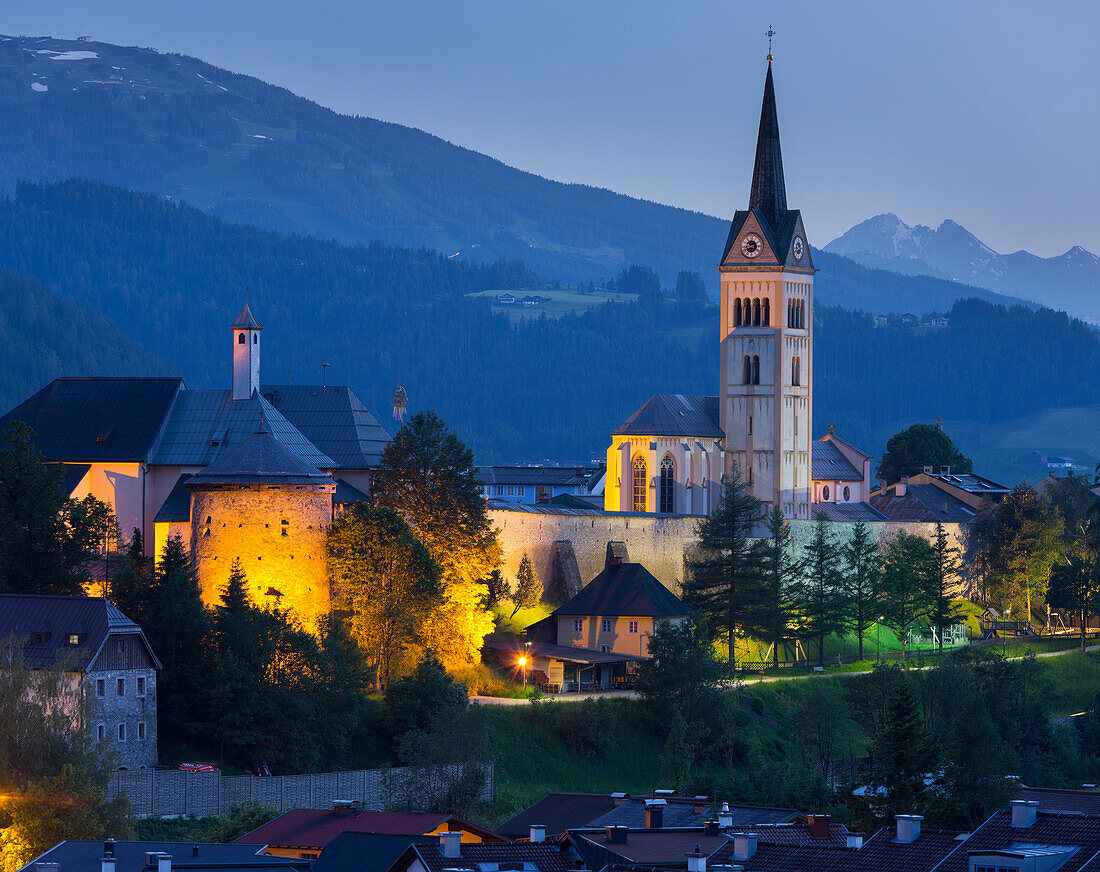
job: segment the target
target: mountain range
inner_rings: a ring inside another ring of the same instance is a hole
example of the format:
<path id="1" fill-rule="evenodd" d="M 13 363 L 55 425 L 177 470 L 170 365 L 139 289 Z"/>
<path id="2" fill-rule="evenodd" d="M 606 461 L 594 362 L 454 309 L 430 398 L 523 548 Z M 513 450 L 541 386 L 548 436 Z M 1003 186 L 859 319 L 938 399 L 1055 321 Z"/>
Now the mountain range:
<path id="1" fill-rule="evenodd" d="M 1009 254 L 998 254 L 964 227 L 949 219 L 933 229 L 925 225 L 909 226 L 893 213 L 884 213 L 862 222 L 825 246 L 825 251 L 846 257 L 865 266 L 911 275 L 926 275 L 961 282 L 1036 301 L 1046 306 L 1100 322 L 1100 258 L 1079 246 L 1074 246 L 1061 255 L 1043 258 L 1022 250 Z"/>

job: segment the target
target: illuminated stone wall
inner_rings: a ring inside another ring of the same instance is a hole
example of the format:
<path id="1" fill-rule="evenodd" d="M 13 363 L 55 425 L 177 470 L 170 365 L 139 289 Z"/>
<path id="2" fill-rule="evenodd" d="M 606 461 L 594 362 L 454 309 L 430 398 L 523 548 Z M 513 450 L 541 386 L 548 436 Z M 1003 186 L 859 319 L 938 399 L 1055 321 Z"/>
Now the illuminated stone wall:
<path id="1" fill-rule="evenodd" d="M 228 579 L 234 558 L 239 558 L 254 602 L 262 606 L 273 605 L 293 609 L 306 628 L 314 629 L 317 619 L 328 612 L 330 593 L 325 567 L 325 538 L 332 516 L 332 485 L 285 486 L 260 485 L 241 489 L 197 489 L 192 492 L 191 544 L 203 599 L 207 605 L 217 604 Z M 278 598 L 268 593 L 272 588 L 284 595 Z"/>

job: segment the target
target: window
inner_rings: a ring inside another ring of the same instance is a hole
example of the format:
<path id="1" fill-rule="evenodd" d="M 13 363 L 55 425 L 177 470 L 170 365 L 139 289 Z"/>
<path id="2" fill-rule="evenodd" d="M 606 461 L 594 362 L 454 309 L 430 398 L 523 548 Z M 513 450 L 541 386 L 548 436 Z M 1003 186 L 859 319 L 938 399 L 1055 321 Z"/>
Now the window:
<path id="1" fill-rule="evenodd" d="M 637 634 L 639 631 L 639 621 L 635 620 L 630 620 L 628 623 L 628 632 L 631 634 Z"/>
<path id="2" fill-rule="evenodd" d="M 245 334 L 243 332 L 239 334 L 238 340 L 238 344 L 246 344 Z"/>
<path id="3" fill-rule="evenodd" d="M 755 354 L 752 358 L 751 371 L 751 378 L 750 383 L 754 385 L 760 385 L 760 369 L 759 356 Z"/>
<path id="4" fill-rule="evenodd" d="M 137 697 L 144 697 L 146 694 L 146 678 L 140 675 L 137 679 Z"/>
<path id="5" fill-rule="evenodd" d="M 751 384 L 751 357 L 745 354 L 743 360 L 742 383 L 746 385 Z"/>
<path id="6" fill-rule="evenodd" d="M 258 334 L 253 334 L 253 340 L 252 340 L 254 345 L 258 344 Z"/>
<path id="7" fill-rule="evenodd" d="M 600 651 L 603 653 L 611 653 L 611 646 L 607 644 L 600 644 Z"/>
<path id="8" fill-rule="evenodd" d="M 760 326 L 761 322 L 761 302 L 759 298 L 753 300 L 753 326 Z"/>
<path id="9" fill-rule="evenodd" d="M 97 740 L 102 742 L 105 738 L 105 725 L 100 723 L 97 727 Z"/>
<path id="10" fill-rule="evenodd" d="M 742 307 L 740 298 L 736 298 L 734 301 L 734 314 L 733 316 L 734 326 L 741 326 L 742 322 Z"/>
<path id="11" fill-rule="evenodd" d="M 751 486 L 753 482 L 753 468 L 751 464 L 746 467 L 746 483 Z"/>
<path id="12" fill-rule="evenodd" d="M 766 298 L 763 300 L 762 313 L 762 320 L 763 326 L 770 326 L 770 300 Z"/>
<path id="13" fill-rule="evenodd" d="M 125 679 L 120 677 L 117 681 L 117 696 L 125 696 Z"/>
<path id="14" fill-rule="evenodd" d="M 574 618 L 573 621 L 573 632 L 579 633 L 583 632 L 584 626 L 584 622 L 582 618 Z"/>
<path id="15" fill-rule="evenodd" d="M 505 490 L 504 486 L 497 485 L 496 488 L 496 496 L 502 496 L 505 494 Z"/>
<path id="16" fill-rule="evenodd" d="M 641 455 L 637 455 L 634 459 L 632 465 L 632 509 L 636 512 L 645 512 L 647 508 L 647 466 L 645 458 Z"/>
<path id="17" fill-rule="evenodd" d="M 126 739 L 126 726 L 123 722 L 118 725 L 118 740 L 123 743 Z"/>
<path id="18" fill-rule="evenodd" d="M 825 485 L 822 489 L 822 496 L 824 500 L 828 501 L 830 496 L 830 489 L 828 485 Z"/>
<path id="19" fill-rule="evenodd" d="M 601 632 L 606 633 L 612 632 L 612 620 L 604 617 L 601 621 Z"/>
<path id="20" fill-rule="evenodd" d="M 146 737 L 146 726 L 144 722 L 138 722 L 138 740 L 144 741 Z"/>
<path id="21" fill-rule="evenodd" d="M 99 698 L 103 698 L 105 695 L 105 679 L 96 679 L 96 696 Z"/>
<path id="22" fill-rule="evenodd" d="M 747 432 L 749 436 L 753 435 L 753 416 L 749 415 L 747 419 Z"/>
<path id="23" fill-rule="evenodd" d="M 67 644 L 71 646 L 76 646 L 80 645 L 80 638 L 81 638 L 79 633 L 70 633 L 67 637 Z"/>
<path id="24" fill-rule="evenodd" d="M 800 386 L 800 357 L 796 355 L 792 357 L 791 368 L 791 384 L 794 386 Z"/>
<path id="25" fill-rule="evenodd" d="M 121 639 L 117 641 L 117 649 L 118 653 L 123 654 L 125 653 L 125 641 Z"/>
<path id="26" fill-rule="evenodd" d="M 661 462 L 660 471 L 659 505 L 658 512 L 669 514 L 674 513 L 674 491 L 675 487 L 674 466 L 671 456 L 665 455 Z"/>
<path id="27" fill-rule="evenodd" d="M 849 485 L 843 488 L 843 498 L 845 502 L 850 501 L 851 494 Z"/>

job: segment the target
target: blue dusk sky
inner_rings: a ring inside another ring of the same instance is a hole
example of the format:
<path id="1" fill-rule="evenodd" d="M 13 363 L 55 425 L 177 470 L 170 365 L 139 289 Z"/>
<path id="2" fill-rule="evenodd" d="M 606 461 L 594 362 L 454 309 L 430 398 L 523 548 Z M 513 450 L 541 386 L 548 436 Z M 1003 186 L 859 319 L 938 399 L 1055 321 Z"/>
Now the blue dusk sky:
<path id="1" fill-rule="evenodd" d="M 1079 244 L 1100 253 L 1100 223 L 1093 215 L 1100 182 L 1100 3 L 966 2 L 959 0 L 743 3 L 732 0 L 556 0 L 547 3 L 510 0 L 367 0 L 157 0 L 4 0 L 0 29 L 9 34 L 78 37 L 184 53 L 272 82 L 341 112 L 408 124 L 546 177 L 594 185 L 727 218 L 747 201 L 767 49 L 764 32 L 773 24 L 776 86 L 790 206 L 802 209 L 811 240 L 820 246 L 870 215 L 892 210 L 909 224 L 955 219 L 999 252 L 1024 248 L 1047 257 Z"/>

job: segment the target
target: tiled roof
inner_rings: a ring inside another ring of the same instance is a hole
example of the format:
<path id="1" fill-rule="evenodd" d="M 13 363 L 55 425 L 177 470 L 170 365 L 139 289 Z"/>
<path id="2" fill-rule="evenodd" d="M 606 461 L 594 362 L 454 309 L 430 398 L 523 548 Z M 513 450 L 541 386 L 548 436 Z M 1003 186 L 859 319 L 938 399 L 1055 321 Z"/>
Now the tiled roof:
<path id="1" fill-rule="evenodd" d="M 697 845 L 702 853 L 709 856 L 728 842 L 727 836 L 721 832 L 708 836 L 701 827 L 663 828 L 657 829 L 632 829 L 627 833 L 625 842 L 609 842 L 606 830 L 571 830 L 569 835 L 578 851 L 588 861 L 590 869 L 598 869 L 614 859 L 604 860 L 605 852 L 634 863 L 659 865 L 666 863 L 683 864 L 687 853 L 692 852 Z"/>
<path id="2" fill-rule="evenodd" d="M 922 831 L 915 840 L 909 843 L 897 843 L 896 838 L 896 827 L 887 827 L 880 830 L 866 841 L 860 850 L 846 852 L 831 868 L 830 872 L 929 872 L 946 858 L 965 844 L 959 831 Z"/>
<path id="3" fill-rule="evenodd" d="M 856 469 L 835 444 L 828 440 L 814 440 L 812 444 L 812 465 L 811 478 L 815 481 L 855 481 L 860 482 L 864 479 L 862 473 Z"/>
<path id="4" fill-rule="evenodd" d="M 177 378 L 58 378 L 0 418 L 0 428 L 5 428 L 11 420 L 26 422 L 36 433 L 35 443 L 48 461 L 78 463 L 143 462 L 148 460 L 169 409 L 183 382 Z"/>
<path id="5" fill-rule="evenodd" d="M 871 505 L 892 521 L 902 521 L 958 523 L 967 523 L 973 520 L 975 514 L 974 510 L 960 500 L 932 484 L 915 484 L 909 483 L 904 496 L 896 496 L 896 485 L 888 488 L 885 494 L 873 494 L 870 499 Z"/>
<path id="6" fill-rule="evenodd" d="M 483 484 L 513 484 L 555 486 L 576 486 L 585 485 L 588 480 L 588 473 L 585 469 L 576 467 L 543 467 L 483 466 L 476 469 L 476 478 Z"/>
<path id="7" fill-rule="evenodd" d="M 496 827 L 497 832 L 511 838 L 527 837 L 531 825 L 544 825 L 548 836 L 557 836 L 570 829 L 586 826 L 601 815 L 615 807 L 615 799 L 608 795 L 599 794 L 551 793 L 527 809 Z"/>
<path id="8" fill-rule="evenodd" d="M 1018 792 L 1018 798 L 1038 802 L 1040 811 L 1053 811 L 1076 812 L 1100 816 L 1100 792 L 1093 790 L 1075 790 L 1044 788 L 1038 788 L 1023 786 Z"/>
<path id="9" fill-rule="evenodd" d="M 323 453 L 333 460 L 338 469 L 367 469 L 377 466 L 390 435 L 350 389 L 343 386 L 265 385 L 260 388 L 264 398 Z"/>
<path id="10" fill-rule="evenodd" d="M 428 872 L 441 872 L 453 869 L 464 869 L 473 872 L 483 872 L 484 864 L 530 863 L 538 872 L 568 872 L 572 865 L 569 856 L 554 843 L 461 843 L 460 858 L 444 858 L 437 840 L 434 845 L 413 845 L 404 855 L 415 854 Z"/>
<path id="11" fill-rule="evenodd" d="M 388 872 L 391 867 L 412 844 L 429 845 L 438 842 L 438 837 L 427 837 L 420 835 L 380 833 L 365 833 L 345 831 L 327 843 L 312 867 L 312 872 Z"/>
<path id="12" fill-rule="evenodd" d="M 319 469 L 335 469 L 336 463 L 320 450 L 262 396 L 254 394 L 249 400 L 233 400 L 230 390 L 189 390 L 180 392 L 150 462 L 165 465 L 205 467 L 213 463 L 255 432 L 261 416 L 272 435 L 304 460 Z"/>
<path id="13" fill-rule="evenodd" d="M 671 436 L 723 438 L 723 434 L 718 422 L 718 398 L 714 396 L 657 393 L 653 395 L 650 399 L 614 431 L 614 435 Z"/>
<path id="14" fill-rule="evenodd" d="M 185 486 L 192 476 L 185 473 L 180 476 L 154 518 L 154 523 L 171 522 L 181 523 L 190 521 L 190 493 Z"/>
<path id="15" fill-rule="evenodd" d="M 146 869 L 145 856 L 147 852 L 158 852 L 172 855 L 172 869 L 201 870 L 213 870 L 259 872 L 286 872 L 290 870 L 309 870 L 309 861 L 271 856 L 259 856 L 255 845 L 232 845 L 211 843 L 132 841 L 117 841 L 113 849 L 117 872 L 139 872 Z M 69 840 L 60 843 L 23 868 L 20 872 L 30 872 L 35 869 L 35 862 L 59 863 L 59 872 L 100 872 L 104 848 L 104 840 L 76 841 Z"/>
<path id="16" fill-rule="evenodd" d="M 622 563 L 607 566 L 575 596 L 551 614 L 570 616 L 574 615 L 679 617 L 689 615 L 692 611 L 639 563 Z"/>
<path id="17" fill-rule="evenodd" d="M 845 522 L 853 522 L 862 521 L 866 522 L 887 520 L 886 515 L 867 502 L 841 503 L 824 502 L 813 505 L 813 514 L 823 513 L 830 521 Z"/>
<path id="18" fill-rule="evenodd" d="M 287 812 L 235 840 L 234 844 L 263 844 L 277 846 L 305 848 L 325 846 L 339 835 L 346 832 L 420 836 L 450 821 L 454 821 L 454 829 L 468 829 L 492 838 L 494 834 L 446 814 L 418 813 L 398 813 L 367 811 L 353 811 L 349 814 L 339 814 L 330 809 L 296 809 Z M 413 843 L 410 838 L 403 847 Z"/>
<path id="19" fill-rule="evenodd" d="M 51 668 L 60 660 L 75 655 L 74 670 L 84 671 L 91 665 L 112 630 L 141 633 L 140 629 L 117 608 L 101 597 L 0 594 L 0 638 L 11 636 L 28 638 L 23 650 L 26 663 L 34 668 Z M 79 635 L 80 643 L 74 646 L 67 644 L 70 634 Z M 48 634 L 41 642 L 34 639 L 35 633 Z"/>
<path id="20" fill-rule="evenodd" d="M 316 468 L 275 437 L 262 422 L 256 431 L 190 479 L 185 486 L 190 490 L 209 484 L 275 482 L 283 484 L 333 484 L 332 478 Z"/>
<path id="21" fill-rule="evenodd" d="M 1028 827 L 1011 827 L 1011 811 L 1001 811 L 992 816 L 937 868 L 936 872 L 967 872 L 969 853 L 1004 850 L 1020 845 L 1051 845 L 1074 846 L 1080 849 L 1062 865 L 1058 867 L 1058 872 L 1093 872 L 1100 869 L 1100 817 L 1077 813 L 1043 812 L 1040 806 L 1035 823 Z"/>

